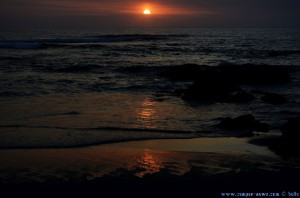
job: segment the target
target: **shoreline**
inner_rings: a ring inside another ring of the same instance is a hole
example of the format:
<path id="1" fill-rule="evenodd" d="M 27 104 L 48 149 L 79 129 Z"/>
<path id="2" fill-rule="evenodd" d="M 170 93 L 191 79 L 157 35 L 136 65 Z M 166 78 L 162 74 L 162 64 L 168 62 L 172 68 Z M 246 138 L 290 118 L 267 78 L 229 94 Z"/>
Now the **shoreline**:
<path id="1" fill-rule="evenodd" d="M 202 154 L 204 155 L 209 154 L 223 156 L 229 155 L 238 156 L 263 156 L 267 158 L 280 159 L 276 154 L 264 146 L 259 146 L 249 143 L 249 140 L 258 138 L 239 138 L 225 137 L 215 138 L 172 139 L 166 139 L 134 141 L 91 146 L 74 148 L 54 148 L 6 149 L 0 149 L 0 157 L 2 162 L 0 168 L 2 174 L 5 169 L 14 168 L 21 170 L 25 168 L 30 170 L 32 166 L 38 169 L 30 171 L 37 173 L 36 177 L 40 179 L 39 172 L 49 166 L 53 170 L 46 174 L 55 174 L 56 169 L 64 168 L 68 169 L 70 165 L 76 164 L 75 172 L 78 171 L 78 167 L 88 166 L 89 172 L 93 172 L 95 167 L 100 166 L 106 166 L 111 168 L 107 169 L 104 168 L 97 171 L 96 175 L 108 175 L 115 170 L 119 168 L 126 168 L 128 169 L 136 167 L 142 168 L 146 164 L 150 170 L 157 165 L 155 163 L 160 164 L 154 172 L 160 172 L 160 169 L 165 167 L 164 163 L 176 163 L 179 161 L 186 164 L 183 169 L 189 167 L 188 161 Z M 150 161 L 154 160 L 153 162 L 145 161 L 144 157 L 148 157 Z M 18 174 L 13 176 L 18 178 Z M 180 158 L 184 158 L 183 162 Z"/>
<path id="2" fill-rule="evenodd" d="M 3 132 L 0 136 L 2 138 L 0 142 L 0 149 L 4 150 L 8 149 L 66 149 L 90 147 L 111 144 L 117 144 L 129 142 L 135 142 L 157 140 L 170 140 L 174 139 L 179 140 L 186 140 L 202 138 L 216 139 L 221 138 L 238 138 L 236 139 L 250 138 L 261 139 L 258 137 L 265 136 L 279 136 L 281 132 L 277 129 L 272 129 L 269 133 L 257 132 L 250 134 L 248 130 L 242 130 L 238 132 L 224 129 L 216 131 L 187 131 L 159 130 L 151 129 L 141 130 L 144 137 L 140 137 L 139 129 L 121 129 L 114 131 L 116 137 L 111 138 L 114 140 L 108 140 L 112 137 L 107 137 L 106 133 L 111 131 L 99 128 L 86 130 L 82 129 L 72 129 L 72 135 L 70 130 L 62 128 L 47 128 L 47 130 L 41 131 L 39 127 L 29 127 L 30 133 L 21 130 L 19 133 L 14 134 L 15 140 L 9 140 L 7 137 L 12 130 L 17 131 L 19 126 L 0 126 Z M 65 140 L 61 142 L 62 137 L 57 136 L 58 140 L 51 137 L 47 139 L 41 139 L 42 135 L 40 134 L 48 133 L 57 134 L 61 132 L 60 130 L 66 130 L 64 138 Z M 82 135 L 87 131 L 95 131 L 95 133 L 90 133 L 89 136 L 94 137 L 94 140 L 86 141 L 78 140 L 84 138 Z M 128 138 L 121 137 L 125 134 L 129 136 Z M 17 140 L 23 138 L 22 142 Z M 54 140 L 59 143 L 54 144 Z M 128 132 L 132 133 L 129 135 L 126 133 Z"/>
<path id="3" fill-rule="evenodd" d="M 39 197 L 41 193 L 53 196 L 65 195 L 84 196 L 99 193 L 104 196 L 110 196 L 117 197 L 122 196 L 141 197 L 163 197 L 170 196 L 175 197 L 190 196 L 197 194 L 209 197 L 221 197 L 220 192 L 259 192 L 263 190 L 268 192 L 290 190 L 298 190 L 296 185 L 293 181 L 300 176 L 300 159 L 285 160 L 271 151 L 267 147 L 250 144 L 249 140 L 258 138 L 233 138 L 223 137 L 221 138 L 209 138 L 154 140 L 135 141 L 77 148 L 53 149 L 0 149 L 1 164 L 0 169 L 0 189 L 4 192 L 8 192 L 17 196 L 24 193 L 33 197 Z"/>

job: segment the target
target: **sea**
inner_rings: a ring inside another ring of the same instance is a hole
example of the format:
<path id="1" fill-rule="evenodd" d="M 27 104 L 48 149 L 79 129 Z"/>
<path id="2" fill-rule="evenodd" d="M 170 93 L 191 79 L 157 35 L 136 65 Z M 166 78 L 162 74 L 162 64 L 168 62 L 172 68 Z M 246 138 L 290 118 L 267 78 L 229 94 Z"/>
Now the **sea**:
<path id="1" fill-rule="evenodd" d="M 221 137 L 236 135 L 216 127 L 222 118 L 251 114 L 258 120 L 271 125 L 271 131 L 280 133 L 279 128 L 290 118 L 300 115 L 300 29 L 78 29 L 46 29 L 42 30 L 30 30 L 0 31 L 0 148 L 56 148 L 86 146 L 115 142 L 150 139 L 209 137 Z M 291 82 L 283 85 L 262 85 L 243 87 L 247 91 L 257 93 L 253 102 L 239 104 L 218 102 L 209 104 L 201 104 L 184 100 L 176 95 L 176 90 L 185 89 L 191 85 L 193 81 L 173 81 L 160 74 L 170 68 L 187 64 L 195 64 L 215 67 L 221 65 L 241 65 L 245 64 L 292 67 Z M 282 94 L 289 101 L 279 106 L 262 102 L 259 90 Z"/>

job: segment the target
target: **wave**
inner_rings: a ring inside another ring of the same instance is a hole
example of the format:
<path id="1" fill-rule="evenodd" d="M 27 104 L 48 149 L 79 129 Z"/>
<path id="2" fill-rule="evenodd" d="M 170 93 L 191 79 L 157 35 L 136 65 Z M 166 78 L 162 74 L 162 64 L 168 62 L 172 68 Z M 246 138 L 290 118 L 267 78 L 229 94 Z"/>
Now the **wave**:
<path id="1" fill-rule="evenodd" d="M 272 50 L 274 51 L 270 51 L 268 55 L 271 57 L 283 56 L 292 55 L 298 55 L 300 54 L 300 50 Z"/>
<path id="2" fill-rule="evenodd" d="M 30 96 L 34 95 L 33 93 L 29 93 L 22 91 L 1 91 L 0 93 L 0 97 L 17 97 Z"/>
<path id="3" fill-rule="evenodd" d="M 0 41 L 0 49 L 38 49 L 42 48 L 42 44 L 40 43 L 27 43 L 23 41 L 17 42 L 6 42 Z"/>
<path id="4" fill-rule="evenodd" d="M 0 135 L 0 148 L 61 148 L 80 147 L 113 143 L 131 141 L 155 139 L 176 139 L 178 138 L 183 139 L 207 137 L 236 137 L 242 133 L 237 133 L 209 131 L 192 131 L 176 130 L 160 129 L 138 128 L 108 127 L 84 128 L 70 128 L 51 126 L 8 125 L 0 125 L 0 128 L 4 131 Z M 14 138 L 7 139 L 7 131 L 9 131 L 9 136 Z M 13 127 L 13 134 L 10 132 Z M 30 129 L 30 133 L 28 133 L 28 129 Z M 22 138 L 21 142 L 18 140 Z"/>
<path id="5" fill-rule="evenodd" d="M 202 137 L 199 134 L 182 131 L 170 130 L 148 129 L 128 128 L 109 127 L 89 128 L 81 129 L 50 126 L 36 126 L 14 125 L 3 126 L 3 124 L 0 128 L 4 131 L 0 135 L 0 148 L 60 148 L 79 147 L 112 143 L 130 141 L 153 139 L 160 139 L 191 138 Z M 15 138 L 7 138 L 7 135 Z M 13 134 L 10 132 L 13 127 Z M 6 133 L 8 128 L 9 134 Z M 22 141 L 18 141 L 21 137 Z M 30 133 L 27 132 L 29 128 Z"/>
<path id="6" fill-rule="evenodd" d="M 85 128 L 69 128 L 65 127 L 47 126 L 41 126 L 19 125 L 0 125 L 0 128 L 30 128 L 49 129 L 55 129 L 70 130 L 89 131 L 114 131 L 141 132 L 152 132 L 167 133 L 186 134 L 199 133 L 197 134 L 206 133 L 210 133 L 212 132 L 194 131 L 175 130 L 148 128 L 135 128 L 115 127 L 105 127 Z M 46 116 L 50 116 L 71 115 L 77 115 L 81 113 L 74 111 L 70 111 L 72 112 L 67 112 L 59 114 L 54 114 L 44 115 Z"/>
<path id="7" fill-rule="evenodd" d="M 51 113 L 43 115 L 33 116 L 29 117 L 32 118 L 37 118 L 50 117 L 65 116 L 73 116 L 80 115 L 81 113 L 77 111 L 68 111 L 70 112 L 56 113 Z M 11 125 L 17 127 L 22 127 L 22 125 Z"/>
<path id="8" fill-rule="evenodd" d="M 101 68 L 101 66 L 95 65 L 73 65 L 75 66 L 70 66 L 59 68 L 53 68 L 49 69 L 49 68 L 47 69 L 55 72 L 70 73 L 78 73 L 91 72 L 95 72 Z"/>
<path id="9" fill-rule="evenodd" d="M 174 38 L 186 37 L 190 35 L 180 34 L 167 34 L 163 35 L 157 34 L 122 34 L 120 35 L 102 35 L 91 37 L 67 38 L 57 38 L 35 39 L 26 39 L 4 40 L 0 40 L 0 49 L 35 49 L 58 48 L 62 48 L 66 47 L 73 48 L 96 48 L 103 47 L 102 43 L 130 42 L 147 41 L 151 41 L 166 40 Z"/>

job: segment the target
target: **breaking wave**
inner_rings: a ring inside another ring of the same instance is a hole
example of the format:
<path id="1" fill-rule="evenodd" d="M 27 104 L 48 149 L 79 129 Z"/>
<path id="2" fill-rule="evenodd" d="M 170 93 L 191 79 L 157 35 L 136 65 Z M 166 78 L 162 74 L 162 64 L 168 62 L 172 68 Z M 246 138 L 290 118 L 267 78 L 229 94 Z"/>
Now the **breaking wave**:
<path id="1" fill-rule="evenodd" d="M 36 39 L 28 39 L 6 40 L 0 40 L 0 49 L 35 49 L 58 48 L 67 48 L 65 47 L 74 48 L 102 47 L 101 43 L 105 43 L 128 42 L 149 41 L 166 40 L 174 38 L 187 37 L 190 35 L 182 34 L 168 34 L 164 35 L 154 34 L 122 34 L 120 35 L 103 35 L 91 37 L 67 38 L 58 38 Z"/>

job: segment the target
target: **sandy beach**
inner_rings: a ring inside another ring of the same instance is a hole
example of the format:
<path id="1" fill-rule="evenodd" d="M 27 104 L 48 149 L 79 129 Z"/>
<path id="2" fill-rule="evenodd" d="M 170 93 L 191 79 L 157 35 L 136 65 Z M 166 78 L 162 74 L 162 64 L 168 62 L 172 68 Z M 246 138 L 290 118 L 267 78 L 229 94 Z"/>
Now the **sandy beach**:
<path id="1" fill-rule="evenodd" d="M 266 147 L 248 143 L 249 140 L 258 139 L 263 137 L 253 138 L 207 138 L 185 139 L 156 140 L 136 141 L 78 148 L 58 149 L 0 149 L 1 164 L 0 168 L 1 188 L 12 193 L 25 192 L 32 196 L 37 196 L 39 192 L 44 190 L 52 195 L 59 193 L 50 189 L 58 189 L 64 193 L 71 194 L 84 193 L 88 194 L 100 190 L 103 194 L 118 195 L 124 193 L 131 196 L 138 196 L 141 191 L 152 189 L 145 197 L 150 197 L 168 194 L 173 196 L 186 194 L 190 195 L 196 192 L 200 194 L 203 193 L 211 197 L 221 197 L 221 192 L 280 192 L 288 190 L 296 190 L 297 184 L 293 182 L 300 176 L 299 165 L 299 159 L 293 159 L 285 160 L 275 154 Z M 18 189 L 22 191 L 11 191 L 8 189 Z M 112 191 L 108 189 L 119 189 Z"/>

